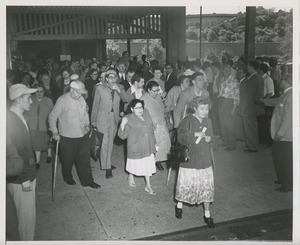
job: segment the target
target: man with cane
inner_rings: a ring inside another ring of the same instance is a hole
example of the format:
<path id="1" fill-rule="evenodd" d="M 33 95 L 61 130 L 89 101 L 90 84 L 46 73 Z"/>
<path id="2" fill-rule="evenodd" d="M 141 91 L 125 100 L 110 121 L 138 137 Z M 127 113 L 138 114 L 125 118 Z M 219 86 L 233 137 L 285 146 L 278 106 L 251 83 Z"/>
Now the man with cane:
<path id="1" fill-rule="evenodd" d="M 60 158 L 62 165 L 62 174 L 65 182 L 70 185 L 75 185 L 76 183 L 72 176 L 72 167 L 75 162 L 76 171 L 82 185 L 97 189 L 101 187 L 101 186 L 94 182 L 90 165 L 90 151 L 88 142 L 89 138 L 88 139 L 90 129 L 86 103 L 82 95 L 87 94 L 84 84 L 81 81 L 77 80 L 70 83 L 70 91 L 59 97 L 53 109 L 49 115 L 49 123 L 50 129 L 53 134 L 53 139 L 59 142 Z M 57 120 L 58 122 L 58 129 L 57 126 Z"/>

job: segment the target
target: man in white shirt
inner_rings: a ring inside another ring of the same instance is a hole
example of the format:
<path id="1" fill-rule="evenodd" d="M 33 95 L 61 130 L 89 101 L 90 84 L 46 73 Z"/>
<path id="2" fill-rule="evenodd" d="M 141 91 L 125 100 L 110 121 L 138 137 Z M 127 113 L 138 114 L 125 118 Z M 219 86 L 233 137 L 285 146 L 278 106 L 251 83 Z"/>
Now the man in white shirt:
<path id="1" fill-rule="evenodd" d="M 258 119 L 258 124 L 259 142 L 263 144 L 266 144 L 266 146 L 270 146 L 272 142 L 272 140 L 270 132 L 270 126 L 273 109 L 273 107 L 267 106 L 265 106 L 265 113 L 261 115 L 258 116 L 257 121 Z M 259 65 L 258 74 L 261 75 L 264 81 L 264 98 L 270 98 L 275 95 L 274 88 L 274 83 L 272 79 L 268 74 L 269 67 L 265 64 L 263 63 Z"/>

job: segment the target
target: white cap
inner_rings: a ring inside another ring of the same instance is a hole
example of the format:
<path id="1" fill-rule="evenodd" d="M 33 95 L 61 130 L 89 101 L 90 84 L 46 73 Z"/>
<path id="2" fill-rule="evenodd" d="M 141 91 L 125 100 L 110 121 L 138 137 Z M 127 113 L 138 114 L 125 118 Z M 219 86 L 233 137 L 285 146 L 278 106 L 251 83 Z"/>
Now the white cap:
<path id="1" fill-rule="evenodd" d="M 38 90 L 36 89 L 29 88 L 23 84 L 14 84 L 16 85 L 12 85 L 9 89 L 9 95 L 11 100 L 13 100 L 25 94 L 31 94 L 36 92 Z"/>
<path id="2" fill-rule="evenodd" d="M 85 88 L 84 84 L 82 84 L 84 83 L 78 80 L 74 81 L 72 81 L 70 85 L 70 87 L 74 89 L 80 94 L 87 94 L 88 92 Z"/>

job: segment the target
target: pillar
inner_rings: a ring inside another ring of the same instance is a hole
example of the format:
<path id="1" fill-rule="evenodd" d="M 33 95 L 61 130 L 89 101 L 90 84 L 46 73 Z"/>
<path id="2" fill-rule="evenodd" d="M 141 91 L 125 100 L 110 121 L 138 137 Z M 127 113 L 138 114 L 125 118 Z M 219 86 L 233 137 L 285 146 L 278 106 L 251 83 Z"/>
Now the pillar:
<path id="1" fill-rule="evenodd" d="M 255 23 L 256 13 L 256 7 L 246 7 L 246 18 L 245 37 L 245 58 L 246 62 L 248 62 L 255 59 L 255 29 L 256 21 Z"/>
<path id="2" fill-rule="evenodd" d="M 174 63 L 178 61 L 179 60 L 184 61 L 186 58 L 186 36 L 185 32 L 186 26 L 186 18 L 185 7 L 174 7 L 170 8 L 167 8 L 166 29 L 167 29 L 166 46 L 166 58 L 167 62 L 171 62 Z"/>

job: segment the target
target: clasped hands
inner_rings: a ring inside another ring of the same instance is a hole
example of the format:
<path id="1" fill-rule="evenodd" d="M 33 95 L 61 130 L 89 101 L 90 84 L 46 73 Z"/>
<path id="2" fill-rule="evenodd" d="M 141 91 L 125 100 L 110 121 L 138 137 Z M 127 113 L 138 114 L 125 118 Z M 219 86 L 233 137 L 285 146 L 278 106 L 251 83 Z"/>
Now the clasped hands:
<path id="1" fill-rule="evenodd" d="M 211 136 L 206 136 L 204 132 L 196 132 L 195 131 L 194 136 L 197 137 L 196 142 L 194 143 L 198 144 L 203 137 L 208 144 L 211 140 Z"/>

